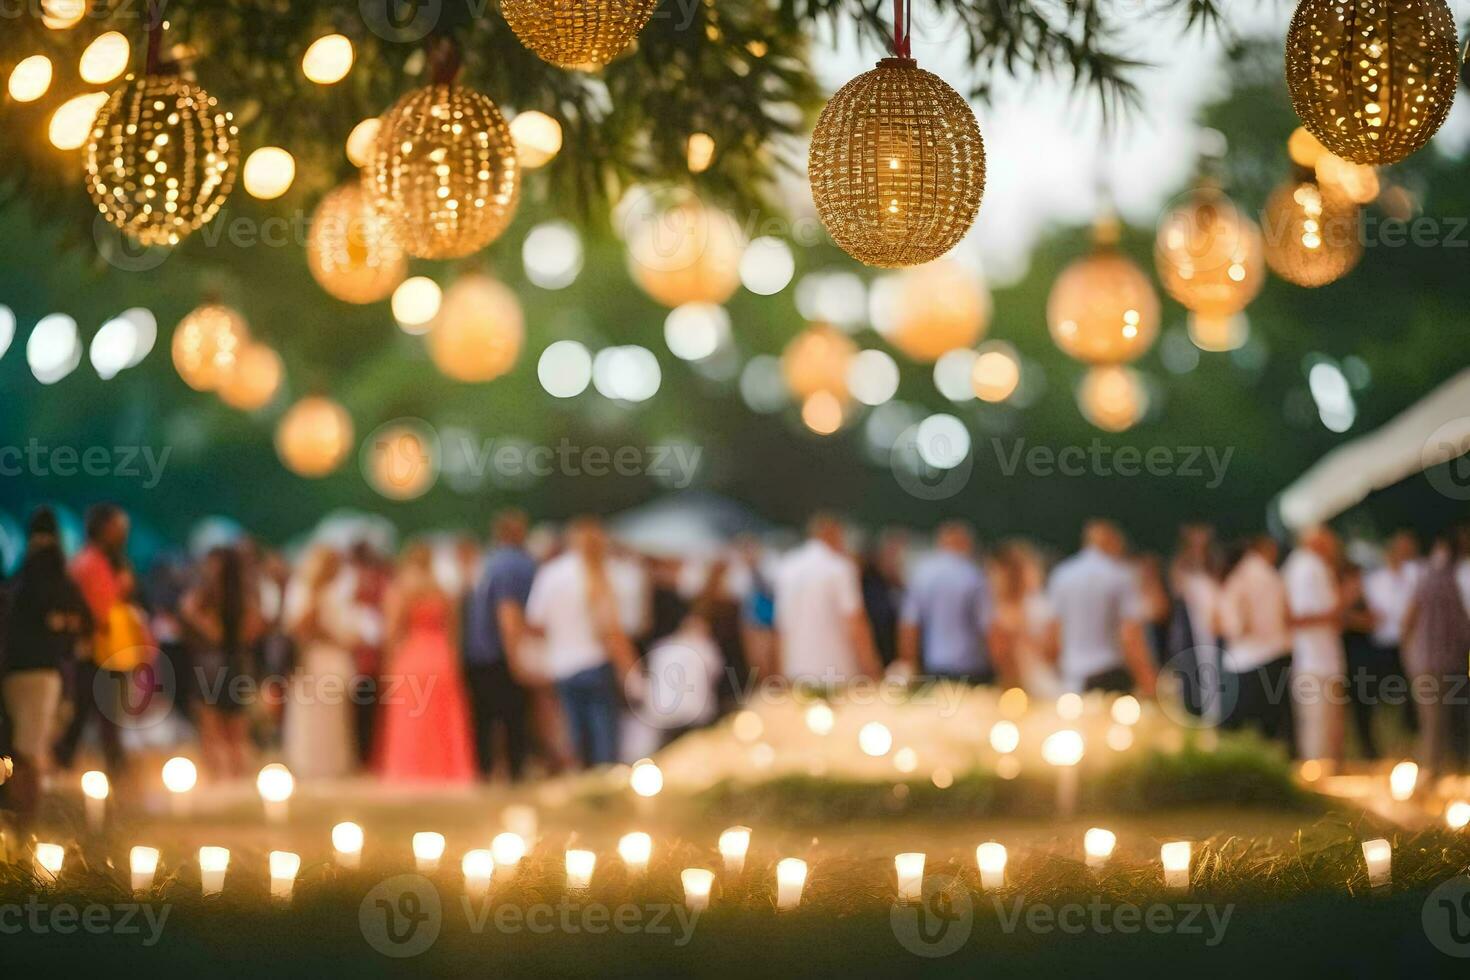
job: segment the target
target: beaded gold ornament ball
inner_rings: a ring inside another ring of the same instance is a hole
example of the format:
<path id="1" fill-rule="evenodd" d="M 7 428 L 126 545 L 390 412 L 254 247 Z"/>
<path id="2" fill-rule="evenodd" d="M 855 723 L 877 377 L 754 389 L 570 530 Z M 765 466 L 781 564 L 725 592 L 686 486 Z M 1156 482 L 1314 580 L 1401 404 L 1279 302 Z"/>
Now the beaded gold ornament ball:
<path id="1" fill-rule="evenodd" d="M 1161 221 L 1155 245 L 1155 257 L 1158 276 L 1166 291 L 1186 309 L 1212 319 L 1227 318 L 1243 310 L 1259 293 L 1265 281 L 1264 246 L 1259 229 L 1228 197 L 1215 187 L 1201 186 Z"/>
<path id="2" fill-rule="evenodd" d="M 970 228 L 979 210 L 986 176 L 983 140 L 972 109 L 952 87 L 908 58 L 888 58 L 840 88 L 821 113 L 811 140 L 809 171 L 812 193 L 823 224 L 840 248 L 863 263 L 878 267 L 907 267 L 937 259 L 953 248 Z"/>
<path id="3" fill-rule="evenodd" d="M 1120 364 L 1136 360 L 1150 349 L 1158 334 L 1161 304 L 1147 275 L 1116 247 L 1121 228 L 1111 218 L 1099 223 L 1093 252 L 1069 265 L 1058 277 L 1048 297 L 1046 316 L 1053 340 L 1064 353 L 1080 361 L 1095 364 Z"/>
<path id="4" fill-rule="evenodd" d="M 386 299 L 403 280 L 407 272 L 407 257 L 398 239 L 393 225 L 372 202 L 359 183 L 348 183 L 329 192 L 319 204 L 313 216 L 307 242 L 308 266 L 314 278 L 325 291 L 336 298 L 353 304 L 366 304 Z"/>
<path id="5" fill-rule="evenodd" d="M 413 257 L 433 259 L 455 258 L 473 254 L 497 238 L 511 224 L 519 199 L 520 171 L 510 130 L 496 104 L 482 93 L 458 84 L 433 84 L 406 94 L 382 116 L 377 140 L 363 173 L 364 185 L 376 205 L 391 219 L 406 251 Z"/>
<path id="6" fill-rule="evenodd" d="M 1398 162 L 1423 147 L 1442 125 L 1454 100 L 1459 68 L 1456 31 L 1452 13 L 1445 0 L 1301 0 L 1291 23 L 1286 46 L 1286 75 L 1293 105 L 1306 128 L 1335 155 L 1360 164 L 1384 165 Z"/>
<path id="7" fill-rule="evenodd" d="M 98 111 L 84 156 L 87 190 L 103 217 L 142 245 L 173 245 L 212 219 L 229 195 L 236 177 L 238 148 L 233 120 L 207 92 L 175 75 L 130 76 Z"/>
<path id="8" fill-rule="evenodd" d="M 512 30 L 523 44 L 544 60 L 563 68 L 591 71 L 603 67 L 621 53 L 649 21 L 659 0 L 501 0 L 501 11 Z"/>
<path id="9" fill-rule="evenodd" d="M 1272 271 L 1282 279 L 1305 288 L 1321 287 L 1340 279 L 1353 269 L 1361 259 L 1363 247 L 1359 232 L 1358 207 L 1346 198 L 1331 192 L 1312 179 L 1299 178 L 1280 187 L 1270 197 L 1263 212 L 1263 230 L 1266 246 L 1266 261 Z"/>

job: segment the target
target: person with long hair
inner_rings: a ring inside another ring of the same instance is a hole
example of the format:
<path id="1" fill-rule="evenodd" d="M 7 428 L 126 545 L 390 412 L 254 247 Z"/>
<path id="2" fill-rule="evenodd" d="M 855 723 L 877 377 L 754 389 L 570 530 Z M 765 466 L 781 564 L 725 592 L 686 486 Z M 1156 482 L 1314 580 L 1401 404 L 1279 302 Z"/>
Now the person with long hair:
<path id="1" fill-rule="evenodd" d="M 381 777 L 391 782 L 468 784 L 474 781 L 477 769 L 470 711 L 457 654 L 459 642 L 458 604 L 440 584 L 434 575 L 431 549 L 425 543 L 412 543 L 402 554 L 386 603 L 386 646 L 388 653 L 380 687 L 381 714 L 378 757 Z"/>
<path id="2" fill-rule="evenodd" d="M 263 623 L 256 598 L 247 586 L 242 558 L 234 548 L 221 547 L 213 549 L 204 559 L 202 581 L 185 595 L 180 613 L 194 649 L 194 672 L 200 685 L 197 718 L 204 762 L 215 778 L 225 780 L 244 778 L 249 768 L 248 728 L 251 704 L 244 694 L 248 692 L 253 646 L 261 636 Z"/>
<path id="3" fill-rule="evenodd" d="M 989 634 L 990 643 L 999 664 L 1007 665 L 1014 673 L 997 676 L 997 682 L 1003 686 L 1019 685 L 1030 694 L 1052 699 L 1062 693 L 1060 679 L 1046 655 L 1047 634 L 1051 617 L 1045 591 L 1045 570 L 1041 556 L 1029 542 L 1013 539 L 998 546 L 993 555 L 991 574 L 995 596 L 995 607 Z"/>
<path id="4" fill-rule="evenodd" d="M 75 655 L 76 647 L 92 628 L 91 612 L 67 571 L 53 511 L 42 507 L 31 516 L 25 558 L 10 588 L 8 615 L 0 648 L 0 690 L 10 722 L 14 771 L 10 797 L 21 829 L 28 827 L 38 805 L 42 783 L 51 766 L 51 741 L 62 692 L 62 666 Z"/>
<path id="5" fill-rule="evenodd" d="M 309 552 L 287 591 L 285 626 L 297 656 L 290 682 L 284 721 L 283 748 L 286 763 L 295 775 L 310 777 L 342 777 L 352 772 L 357 757 L 351 686 L 355 668 L 352 650 L 357 634 L 353 628 L 350 604 L 343 588 L 341 555 L 334 549 L 320 545 Z"/>

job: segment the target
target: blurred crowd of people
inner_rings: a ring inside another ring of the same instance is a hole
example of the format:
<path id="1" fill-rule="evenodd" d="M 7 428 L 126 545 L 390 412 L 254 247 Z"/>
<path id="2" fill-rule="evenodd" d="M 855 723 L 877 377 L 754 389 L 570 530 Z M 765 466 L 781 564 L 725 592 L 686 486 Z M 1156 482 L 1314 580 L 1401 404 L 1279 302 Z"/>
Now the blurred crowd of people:
<path id="1" fill-rule="evenodd" d="M 1167 695 L 1207 725 L 1256 729 L 1302 758 L 1340 762 L 1351 716 L 1359 755 L 1376 759 L 1384 714 L 1418 732 L 1417 757 L 1431 771 L 1463 763 L 1470 734 L 1470 535 L 1436 537 L 1425 556 L 1411 533 L 1397 532 L 1360 568 L 1325 527 L 1302 531 L 1284 562 L 1276 539 L 1263 535 L 1222 547 L 1207 524 L 1183 527 L 1172 559 L 1131 551 L 1122 530 L 1105 519 L 1087 523 L 1077 553 L 1052 563 L 1031 543 L 1011 539 L 983 552 L 967 524 L 946 522 L 927 541 L 908 531 L 885 530 L 854 549 L 852 531 L 830 514 L 811 518 L 804 542 L 780 551 L 752 538 L 699 557 L 642 556 L 614 540 L 595 517 L 534 531 L 519 511 L 498 514 L 485 547 L 471 536 L 410 542 L 394 559 L 367 545 L 311 544 L 290 559 L 244 538 L 190 561 L 164 562 L 140 575 L 127 563 L 128 518 L 114 506 L 98 505 L 87 514 L 84 546 L 68 558 L 50 510 L 32 515 L 25 561 L 5 587 L 0 645 L 1 749 L 16 761 L 9 800 L 23 815 L 33 811 L 49 771 L 69 768 L 92 729 L 108 770 L 125 773 L 129 748 L 165 729 L 197 741 L 206 772 L 217 781 L 245 777 L 261 752 L 278 753 L 299 778 L 337 778 L 365 771 L 397 784 L 466 783 L 501 772 L 510 779 L 635 758 L 745 702 L 766 677 L 833 689 L 860 677 L 933 678 L 1021 687 L 1041 697 L 1091 690 Z"/>

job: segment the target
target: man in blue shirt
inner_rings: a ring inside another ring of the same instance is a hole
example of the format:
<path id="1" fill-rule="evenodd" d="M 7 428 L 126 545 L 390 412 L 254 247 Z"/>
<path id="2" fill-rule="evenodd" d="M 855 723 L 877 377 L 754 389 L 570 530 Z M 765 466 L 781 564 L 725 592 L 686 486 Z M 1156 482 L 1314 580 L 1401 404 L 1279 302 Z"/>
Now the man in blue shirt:
<path id="1" fill-rule="evenodd" d="M 986 636 L 992 619 L 993 599 L 985 571 L 976 560 L 974 538 L 970 528 L 961 522 L 949 522 L 937 529 L 935 550 L 921 560 L 912 574 L 900 617 L 899 657 L 916 672 L 978 684 L 993 682 L 1000 664 L 993 663 Z"/>
<path id="2" fill-rule="evenodd" d="M 511 510 L 498 514 L 493 523 L 494 548 L 484 560 L 478 582 L 466 598 L 463 622 L 463 649 L 465 673 L 471 696 L 481 774 L 488 778 L 494 766 L 497 729 L 501 729 L 512 782 L 521 778 L 528 750 L 526 694 L 520 682 L 519 645 L 524 632 L 524 610 L 536 569 L 535 561 L 525 549 L 528 522 L 523 512 Z"/>

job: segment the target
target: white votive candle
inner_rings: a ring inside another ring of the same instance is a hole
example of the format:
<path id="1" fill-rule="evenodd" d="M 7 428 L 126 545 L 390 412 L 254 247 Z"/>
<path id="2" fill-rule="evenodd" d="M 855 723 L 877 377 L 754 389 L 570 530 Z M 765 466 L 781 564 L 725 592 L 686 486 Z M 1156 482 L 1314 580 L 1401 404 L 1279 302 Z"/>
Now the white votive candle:
<path id="1" fill-rule="evenodd" d="M 924 853 L 916 852 L 907 852 L 896 855 L 895 862 L 897 881 L 897 895 L 899 903 L 908 904 L 920 900 L 922 896 L 922 887 L 926 857 Z"/>
<path id="2" fill-rule="evenodd" d="M 295 881 L 300 869 L 301 859 L 299 855 L 291 852 L 270 851 L 268 861 L 271 880 L 271 897 L 278 901 L 289 902 L 292 896 Z"/>
<path id="3" fill-rule="evenodd" d="M 37 879 L 43 883 L 54 883 L 59 876 L 64 862 L 65 852 L 63 845 L 51 843 L 36 843 L 34 851 L 34 873 Z"/>
<path id="4" fill-rule="evenodd" d="M 95 833 L 101 831 L 104 825 L 107 802 L 110 792 L 110 784 L 106 773 L 94 770 L 85 772 L 81 777 L 81 789 L 84 797 L 85 815 L 89 830 Z"/>
<path id="5" fill-rule="evenodd" d="M 445 848 L 445 839 L 442 834 L 435 832 L 418 832 L 413 835 L 412 846 L 417 869 L 422 873 L 430 873 L 437 871 Z"/>
<path id="6" fill-rule="evenodd" d="M 645 874 L 651 857 L 652 843 L 650 835 L 642 832 L 633 832 L 623 836 L 618 842 L 618 852 L 631 877 L 640 877 Z"/>
<path id="7" fill-rule="evenodd" d="M 566 886 L 569 891 L 582 891 L 588 889 L 596 864 L 596 854 L 590 850 L 570 849 L 565 852 Z"/>
<path id="8" fill-rule="evenodd" d="M 231 854 L 225 847 L 205 846 L 199 849 L 199 862 L 201 881 L 201 892 L 204 897 L 221 893 Z"/>
<path id="9" fill-rule="evenodd" d="M 1187 890 L 1190 882 L 1190 867 L 1192 852 L 1192 844 L 1188 841 L 1176 841 L 1163 844 L 1160 852 L 1166 886 L 1172 889 Z"/>
<path id="10" fill-rule="evenodd" d="M 289 801 L 294 792 L 294 778 L 287 767 L 278 763 L 272 763 L 262 768 L 257 778 L 257 790 L 262 800 L 267 820 L 275 824 L 281 824 L 287 821 L 289 813 Z"/>
<path id="11" fill-rule="evenodd" d="M 976 856 L 982 888 L 987 889 L 999 889 L 1005 885 L 1005 872 L 1008 856 L 1005 846 L 994 841 L 983 843 L 977 847 Z"/>
<path id="12" fill-rule="evenodd" d="M 491 850 L 496 866 L 513 875 L 528 849 L 526 839 L 516 832 L 504 832 L 495 836 L 491 843 Z"/>
<path id="13" fill-rule="evenodd" d="M 1445 818 L 1446 826 L 1452 830 L 1464 830 L 1470 823 L 1470 801 L 1458 800 L 1449 804 L 1445 812 Z"/>
<path id="14" fill-rule="evenodd" d="M 681 880 L 683 885 L 686 905 L 691 911 L 700 912 L 708 908 L 714 876 L 712 871 L 700 868 L 688 868 L 681 871 Z"/>
<path id="15" fill-rule="evenodd" d="M 1105 866 L 1113 854 L 1116 844 L 1116 835 L 1111 831 L 1101 828 L 1089 828 L 1084 835 L 1084 850 L 1088 867 L 1096 869 Z"/>
<path id="16" fill-rule="evenodd" d="M 777 889 L 777 907 L 779 911 L 789 911 L 799 907 L 808 871 L 806 861 L 796 858 L 786 858 L 779 861 L 776 867 Z"/>
<path id="17" fill-rule="evenodd" d="M 197 768 L 192 761 L 184 757 L 175 757 L 170 759 L 163 765 L 161 773 L 163 783 L 169 794 L 171 812 L 176 816 L 187 816 L 190 811 L 190 793 L 197 784 Z"/>
<path id="18" fill-rule="evenodd" d="M 1373 839 L 1362 843 L 1362 849 L 1371 886 L 1375 888 L 1388 886 L 1391 882 L 1392 847 L 1386 839 Z"/>
<path id="19" fill-rule="evenodd" d="M 750 828 L 742 826 L 734 826 L 722 832 L 719 839 L 718 846 L 724 862 L 726 873 L 733 877 L 742 874 L 748 850 L 752 832 Z"/>
<path id="20" fill-rule="evenodd" d="M 1419 768 L 1415 762 L 1405 761 L 1395 765 L 1391 771 L 1389 780 L 1391 797 L 1396 801 L 1401 802 L 1407 801 L 1413 797 L 1418 782 Z"/>
<path id="21" fill-rule="evenodd" d="M 488 893 L 494 871 L 495 863 L 492 853 L 485 848 L 467 851 L 462 860 L 465 893 L 472 897 L 482 897 Z"/>
<path id="22" fill-rule="evenodd" d="M 134 892 L 147 892 L 152 886 L 159 862 L 160 852 L 156 848 L 145 846 L 133 846 L 129 854 L 129 863 L 131 878 L 131 887 Z"/>
<path id="23" fill-rule="evenodd" d="M 360 867 L 365 838 L 363 828 L 352 821 L 337 823 L 332 829 L 331 834 L 336 863 L 343 869 L 354 870 Z"/>

